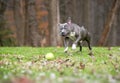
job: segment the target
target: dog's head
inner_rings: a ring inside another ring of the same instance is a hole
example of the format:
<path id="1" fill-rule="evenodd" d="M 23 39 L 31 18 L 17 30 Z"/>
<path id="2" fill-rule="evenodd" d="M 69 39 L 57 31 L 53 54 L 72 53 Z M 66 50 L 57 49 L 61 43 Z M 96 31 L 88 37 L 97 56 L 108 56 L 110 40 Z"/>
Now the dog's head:
<path id="1" fill-rule="evenodd" d="M 66 36 L 70 34 L 71 30 L 71 20 L 72 19 L 68 18 L 67 23 L 59 24 L 60 34 L 62 36 Z"/>

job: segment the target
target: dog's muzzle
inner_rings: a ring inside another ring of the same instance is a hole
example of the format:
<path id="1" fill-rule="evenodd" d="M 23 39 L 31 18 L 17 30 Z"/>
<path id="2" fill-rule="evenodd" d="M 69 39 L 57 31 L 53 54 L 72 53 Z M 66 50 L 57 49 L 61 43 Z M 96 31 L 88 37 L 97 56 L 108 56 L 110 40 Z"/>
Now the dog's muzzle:
<path id="1" fill-rule="evenodd" d="M 65 36 L 66 34 L 66 33 L 65 29 L 62 29 L 61 34 L 61 36 Z"/>
<path id="2" fill-rule="evenodd" d="M 66 35 L 65 32 L 61 32 L 61 36 L 65 36 Z"/>

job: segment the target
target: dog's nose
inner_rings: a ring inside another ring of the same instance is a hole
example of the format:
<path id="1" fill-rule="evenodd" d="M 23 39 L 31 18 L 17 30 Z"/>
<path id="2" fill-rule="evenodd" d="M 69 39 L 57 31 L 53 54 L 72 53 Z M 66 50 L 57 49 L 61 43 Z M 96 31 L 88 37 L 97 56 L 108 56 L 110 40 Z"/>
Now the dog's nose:
<path id="1" fill-rule="evenodd" d="M 60 34 L 63 36 L 65 36 L 65 33 L 63 32 Z"/>

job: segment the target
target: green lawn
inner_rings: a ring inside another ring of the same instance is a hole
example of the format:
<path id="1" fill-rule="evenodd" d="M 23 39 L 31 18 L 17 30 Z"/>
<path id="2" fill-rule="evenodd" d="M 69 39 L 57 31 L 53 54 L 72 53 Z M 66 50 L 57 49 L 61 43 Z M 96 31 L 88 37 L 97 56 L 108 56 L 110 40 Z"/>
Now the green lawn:
<path id="1" fill-rule="evenodd" d="M 93 55 L 88 55 L 89 53 L 89 51 L 87 47 L 84 47 L 82 53 L 70 50 L 69 49 L 69 53 L 64 53 L 64 48 L 56 47 L 34 48 L 36 47 L 0 47 L 0 83 L 120 83 L 120 47 L 111 47 L 110 49 L 106 47 L 93 47 Z M 56 57 L 52 60 L 47 60 L 45 59 L 45 55 L 50 52 L 52 52 L 54 55 Z"/>

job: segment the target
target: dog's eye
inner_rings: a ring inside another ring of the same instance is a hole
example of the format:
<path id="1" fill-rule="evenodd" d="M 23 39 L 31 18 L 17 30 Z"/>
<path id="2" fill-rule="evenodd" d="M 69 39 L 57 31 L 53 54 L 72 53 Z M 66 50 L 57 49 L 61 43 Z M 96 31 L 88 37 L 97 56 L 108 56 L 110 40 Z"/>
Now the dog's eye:
<path id="1" fill-rule="evenodd" d="M 61 31 L 63 28 L 60 28 Z"/>
<path id="2" fill-rule="evenodd" d="M 69 27 L 66 25 L 65 24 L 64 29 L 67 29 Z"/>
<path id="3" fill-rule="evenodd" d="M 64 29 L 67 29 L 67 27 L 64 27 Z"/>

